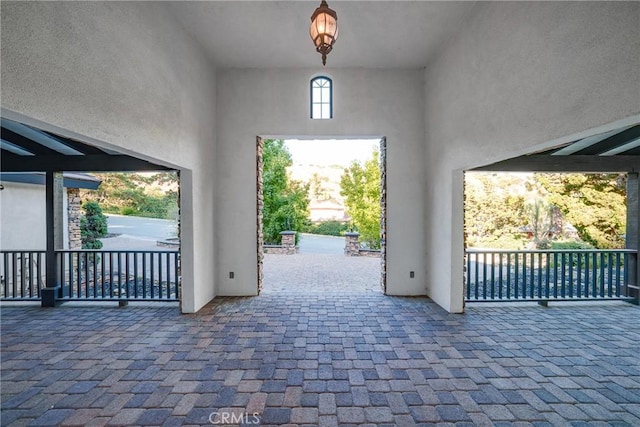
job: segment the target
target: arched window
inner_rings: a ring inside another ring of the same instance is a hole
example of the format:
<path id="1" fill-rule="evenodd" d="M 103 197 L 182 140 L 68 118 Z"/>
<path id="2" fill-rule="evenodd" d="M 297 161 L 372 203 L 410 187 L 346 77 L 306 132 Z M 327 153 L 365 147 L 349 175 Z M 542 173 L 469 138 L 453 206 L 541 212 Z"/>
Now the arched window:
<path id="1" fill-rule="evenodd" d="M 331 119 L 333 115 L 332 92 L 332 81 L 329 77 L 320 76 L 312 79 L 310 84 L 311 98 L 311 110 L 310 114 L 312 119 Z"/>

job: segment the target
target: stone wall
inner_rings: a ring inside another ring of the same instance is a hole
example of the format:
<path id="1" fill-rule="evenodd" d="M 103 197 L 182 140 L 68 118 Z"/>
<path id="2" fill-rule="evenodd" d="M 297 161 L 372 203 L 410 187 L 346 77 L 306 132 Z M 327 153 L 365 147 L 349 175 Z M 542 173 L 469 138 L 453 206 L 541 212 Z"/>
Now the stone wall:
<path id="1" fill-rule="evenodd" d="M 284 231 L 280 233 L 281 237 L 281 245 L 263 245 L 262 252 L 270 254 L 276 254 L 291 255 L 295 254 L 299 252 L 299 247 L 295 246 L 295 241 L 296 231 Z"/>
<path id="2" fill-rule="evenodd" d="M 82 246 L 80 225 L 80 221 L 82 214 L 80 192 L 78 188 L 66 188 L 68 201 L 67 205 L 68 223 L 68 231 L 69 249 L 80 249 Z"/>

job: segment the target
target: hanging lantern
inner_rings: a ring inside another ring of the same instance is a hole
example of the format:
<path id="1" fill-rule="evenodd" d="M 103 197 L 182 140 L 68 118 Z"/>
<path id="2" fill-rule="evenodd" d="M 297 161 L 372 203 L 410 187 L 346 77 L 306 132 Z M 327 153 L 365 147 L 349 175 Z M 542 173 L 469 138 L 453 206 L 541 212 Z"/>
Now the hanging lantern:
<path id="1" fill-rule="evenodd" d="M 316 9 L 311 17 L 310 35 L 316 47 L 317 52 L 321 54 L 322 56 L 323 65 L 326 65 L 326 57 L 331 52 L 333 45 L 337 39 L 338 35 L 337 16 L 336 12 L 329 8 L 326 0 L 322 0 L 321 5 Z"/>

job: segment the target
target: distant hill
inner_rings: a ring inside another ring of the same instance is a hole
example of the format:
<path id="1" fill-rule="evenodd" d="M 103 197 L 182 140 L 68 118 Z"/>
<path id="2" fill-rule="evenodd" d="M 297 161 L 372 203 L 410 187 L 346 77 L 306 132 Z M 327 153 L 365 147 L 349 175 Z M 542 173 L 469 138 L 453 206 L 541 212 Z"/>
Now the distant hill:
<path id="1" fill-rule="evenodd" d="M 348 220 L 345 214 L 344 199 L 340 194 L 340 178 L 344 171 L 344 167 L 340 165 L 324 165 L 306 164 L 298 162 L 294 164 L 287 169 L 292 179 L 300 181 L 304 183 L 309 183 L 309 196 L 310 204 L 309 208 L 310 212 L 311 220 L 315 222 L 325 220 Z"/>

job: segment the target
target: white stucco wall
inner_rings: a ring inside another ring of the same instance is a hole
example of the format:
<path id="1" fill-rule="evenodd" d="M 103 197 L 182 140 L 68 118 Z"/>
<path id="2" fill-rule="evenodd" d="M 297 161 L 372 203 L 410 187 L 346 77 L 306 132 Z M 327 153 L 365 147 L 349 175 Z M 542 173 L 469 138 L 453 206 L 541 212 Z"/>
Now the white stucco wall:
<path id="1" fill-rule="evenodd" d="M 389 294 L 404 295 L 425 294 L 424 265 L 424 174 L 423 169 L 424 147 L 424 113 L 423 72 L 419 70 L 328 69 L 326 74 L 334 80 L 334 118 L 330 120 L 310 120 L 309 115 L 309 80 L 323 69 L 313 69 L 297 69 L 253 70 L 241 69 L 219 70 L 217 76 L 218 149 L 216 191 L 218 198 L 216 237 L 218 260 L 218 291 L 220 295 L 240 295 L 255 294 L 257 290 L 256 232 L 256 136 L 304 137 L 311 138 L 374 137 L 387 136 L 388 240 L 388 271 L 387 290 Z M 415 271 L 416 277 L 409 279 L 409 271 Z M 235 273 L 235 279 L 228 279 L 231 271 Z"/>
<path id="2" fill-rule="evenodd" d="M 46 245 L 45 194 L 44 187 L 40 185 L 9 182 L 2 182 L 4 189 L 0 191 L 0 249 L 5 250 L 46 250 Z"/>
<path id="3" fill-rule="evenodd" d="M 182 311 L 195 312 L 215 296 L 215 279 L 213 231 L 214 221 L 215 131 L 215 71 L 197 45 L 167 11 L 166 4 L 111 2 L 6 2 L 1 3 L 2 25 L 2 50 L 1 54 L 2 106 L 4 116 L 105 147 L 111 147 L 181 169 L 186 178 L 181 188 L 182 208 L 182 276 L 183 280 Z"/>
<path id="4" fill-rule="evenodd" d="M 427 281 L 431 298 L 449 311 L 460 312 L 463 308 L 463 260 L 462 170 L 492 163 L 638 121 L 640 104 L 640 3 L 544 2 L 479 3 L 474 15 L 425 70 L 426 188 Z"/>

